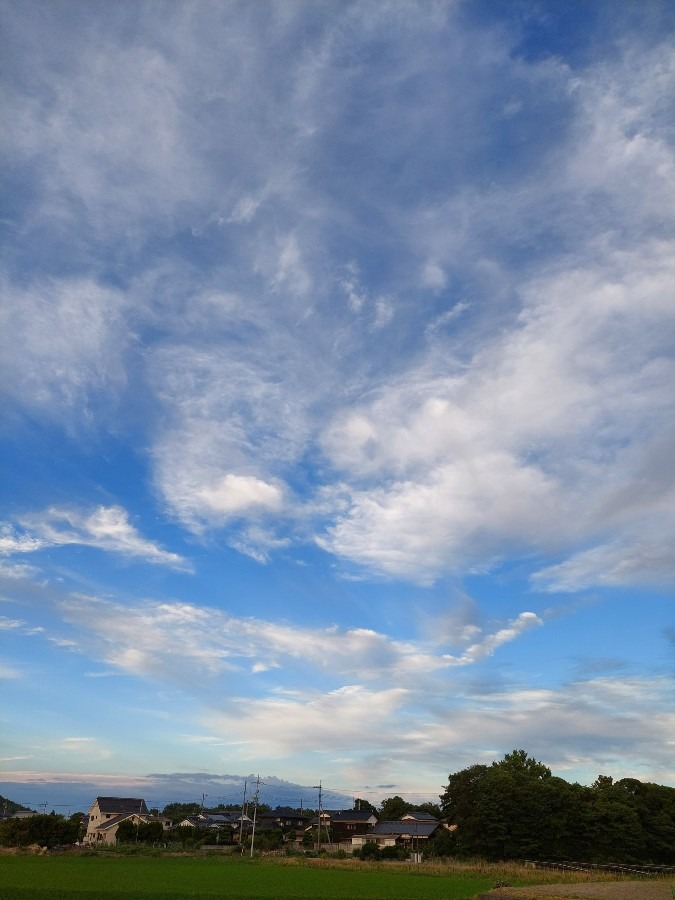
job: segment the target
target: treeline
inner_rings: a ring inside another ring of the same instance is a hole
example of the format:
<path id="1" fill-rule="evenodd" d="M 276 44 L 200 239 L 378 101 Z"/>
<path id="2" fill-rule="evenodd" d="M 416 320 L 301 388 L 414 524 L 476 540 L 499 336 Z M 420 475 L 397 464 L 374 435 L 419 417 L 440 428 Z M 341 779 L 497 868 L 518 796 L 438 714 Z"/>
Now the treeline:
<path id="1" fill-rule="evenodd" d="M 355 810 L 364 811 L 369 810 L 375 812 L 381 820 L 395 820 L 401 818 L 405 813 L 415 810 L 425 811 L 440 819 L 442 815 L 439 805 L 427 802 L 419 804 L 412 804 L 397 796 L 385 799 L 378 807 L 368 801 L 360 798 L 354 800 L 353 806 Z M 228 812 L 241 812 L 242 804 L 220 804 L 216 806 L 203 807 L 198 803 L 185 803 L 173 802 L 166 805 L 160 813 L 164 816 L 169 817 L 175 825 L 186 818 L 200 813 L 213 814 Z M 303 814 L 310 819 L 316 818 L 319 810 L 308 807 L 299 807 L 277 806 L 276 808 L 291 809 L 294 813 Z M 258 816 L 274 811 L 274 807 L 260 802 L 257 807 Z M 248 803 L 245 811 L 251 816 L 253 803 Z"/>
<path id="2" fill-rule="evenodd" d="M 81 825 L 82 813 L 76 813 L 68 819 L 53 812 L 49 814 L 39 814 L 24 818 L 10 818 L 0 822 L 0 846 L 26 847 L 34 844 L 50 847 L 71 844 L 81 839 L 84 831 Z"/>
<path id="3" fill-rule="evenodd" d="M 440 798 L 444 820 L 455 825 L 453 853 L 458 856 L 480 856 L 491 860 L 534 859 L 553 861 L 573 860 L 597 863 L 633 863 L 675 865 L 675 788 L 626 778 L 616 781 L 610 776 L 602 775 L 589 787 L 554 777 L 548 767 L 532 758 L 523 750 L 515 750 L 491 765 L 475 765 L 451 775 L 446 789 Z"/>

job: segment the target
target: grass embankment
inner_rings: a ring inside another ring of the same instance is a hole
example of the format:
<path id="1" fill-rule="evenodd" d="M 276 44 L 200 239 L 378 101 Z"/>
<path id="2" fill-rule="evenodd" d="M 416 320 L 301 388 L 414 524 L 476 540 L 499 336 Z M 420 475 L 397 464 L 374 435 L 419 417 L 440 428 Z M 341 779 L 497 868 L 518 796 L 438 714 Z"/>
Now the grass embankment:
<path id="1" fill-rule="evenodd" d="M 144 900 L 156 897 L 171 900 L 218 897 L 244 900 L 421 900 L 470 900 L 500 881 L 515 885 L 557 883 L 568 880 L 556 873 L 532 871 L 517 866 L 478 864 L 424 864 L 420 866 L 391 863 L 365 863 L 354 860 L 283 858 L 271 860 L 211 856 L 157 857 L 97 855 L 93 853 L 85 855 L 33 856 L 5 856 L 0 861 L 0 899 L 5 900 L 28 900 L 34 898 L 49 900 L 129 900 L 132 896 Z"/>

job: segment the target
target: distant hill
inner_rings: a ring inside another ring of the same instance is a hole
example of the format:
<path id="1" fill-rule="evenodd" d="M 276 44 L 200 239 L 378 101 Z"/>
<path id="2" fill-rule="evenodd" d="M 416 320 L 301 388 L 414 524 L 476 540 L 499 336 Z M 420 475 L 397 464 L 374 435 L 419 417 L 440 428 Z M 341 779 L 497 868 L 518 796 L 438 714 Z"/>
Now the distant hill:
<path id="1" fill-rule="evenodd" d="M 74 776 L 72 782 L 62 779 L 49 781 L 42 774 L 31 780 L 10 783 L 0 781 L 0 791 L 18 796 L 23 803 L 34 809 L 45 808 L 67 816 L 77 811 L 87 812 L 97 796 L 143 797 L 149 807 L 162 809 L 171 802 L 201 803 L 203 793 L 206 807 L 239 803 L 242 799 L 244 785 L 247 781 L 247 799 L 252 800 L 257 774 L 243 775 L 221 775 L 198 772 L 190 773 L 151 774 L 143 776 Z M 260 774 L 259 801 L 273 807 L 280 805 L 295 807 L 316 808 L 318 804 L 318 788 L 289 782 L 274 776 Z M 354 798 L 350 795 L 324 788 L 321 801 L 325 808 L 350 809 Z M 17 809 L 28 808 L 15 804 Z"/>
<path id="2" fill-rule="evenodd" d="M 29 807 L 24 806 L 0 795 L 0 811 L 3 815 L 12 814 L 19 811 L 28 811 Z"/>

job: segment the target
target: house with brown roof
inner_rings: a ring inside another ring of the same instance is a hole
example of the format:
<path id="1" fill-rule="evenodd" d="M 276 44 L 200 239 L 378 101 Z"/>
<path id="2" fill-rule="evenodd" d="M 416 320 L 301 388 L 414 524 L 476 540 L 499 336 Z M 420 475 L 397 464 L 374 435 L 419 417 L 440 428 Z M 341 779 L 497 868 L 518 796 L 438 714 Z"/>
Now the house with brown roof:
<path id="1" fill-rule="evenodd" d="M 444 826 L 432 817 L 432 821 L 418 821 L 414 819 L 389 821 L 382 821 L 376 824 L 368 833 L 352 837 L 352 845 L 355 849 L 361 847 L 368 842 L 376 843 L 379 847 L 402 846 L 414 850 L 423 849 L 424 844 Z"/>
<path id="2" fill-rule="evenodd" d="M 331 840 L 337 843 L 351 840 L 354 836 L 367 834 L 378 822 L 377 814 L 369 810 L 347 810 L 332 814 L 330 821 Z"/>
<path id="3" fill-rule="evenodd" d="M 121 822 L 129 820 L 137 825 L 160 822 L 166 832 L 173 826 L 169 817 L 151 815 L 143 799 L 138 798 L 97 797 L 87 816 L 87 831 L 83 842 L 90 844 L 115 844 L 117 840 L 117 832 Z"/>
<path id="4" fill-rule="evenodd" d="M 292 830 L 301 831 L 306 827 L 309 817 L 298 811 L 288 807 L 276 807 L 274 810 L 266 811 L 258 815 L 257 822 L 261 828 L 281 829 L 287 831 Z"/>

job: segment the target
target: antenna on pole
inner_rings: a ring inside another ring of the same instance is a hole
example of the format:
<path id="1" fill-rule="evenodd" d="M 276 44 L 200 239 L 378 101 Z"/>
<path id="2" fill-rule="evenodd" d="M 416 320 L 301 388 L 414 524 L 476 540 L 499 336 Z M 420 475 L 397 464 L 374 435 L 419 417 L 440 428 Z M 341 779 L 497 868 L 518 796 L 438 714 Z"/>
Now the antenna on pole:
<path id="1" fill-rule="evenodd" d="M 253 857 L 254 848 L 254 844 L 256 824 L 257 810 L 259 795 L 259 788 L 260 784 L 266 784 L 260 780 L 259 773 L 256 782 L 256 792 L 254 798 L 254 811 L 253 824 L 251 845 L 250 852 L 250 856 Z"/>
<path id="2" fill-rule="evenodd" d="M 244 818 L 246 807 L 246 805 L 247 779 L 244 782 L 243 796 L 241 812 L 240 823 L 240 830 L 239 834 L 240 842 L 242 845 L 242 853 L 243 851 L 243 838 Z"/>
<path id="3" fill-rule="evenodd" d="M 314 789 L 318 789 L 319 793 L 318 798 L 318 819 L 317 842 L 317 852 L 319 852 L 321 847 L 322 806 L 322 783 L 320 779 L 319 785 L 314 787 Z"/>

